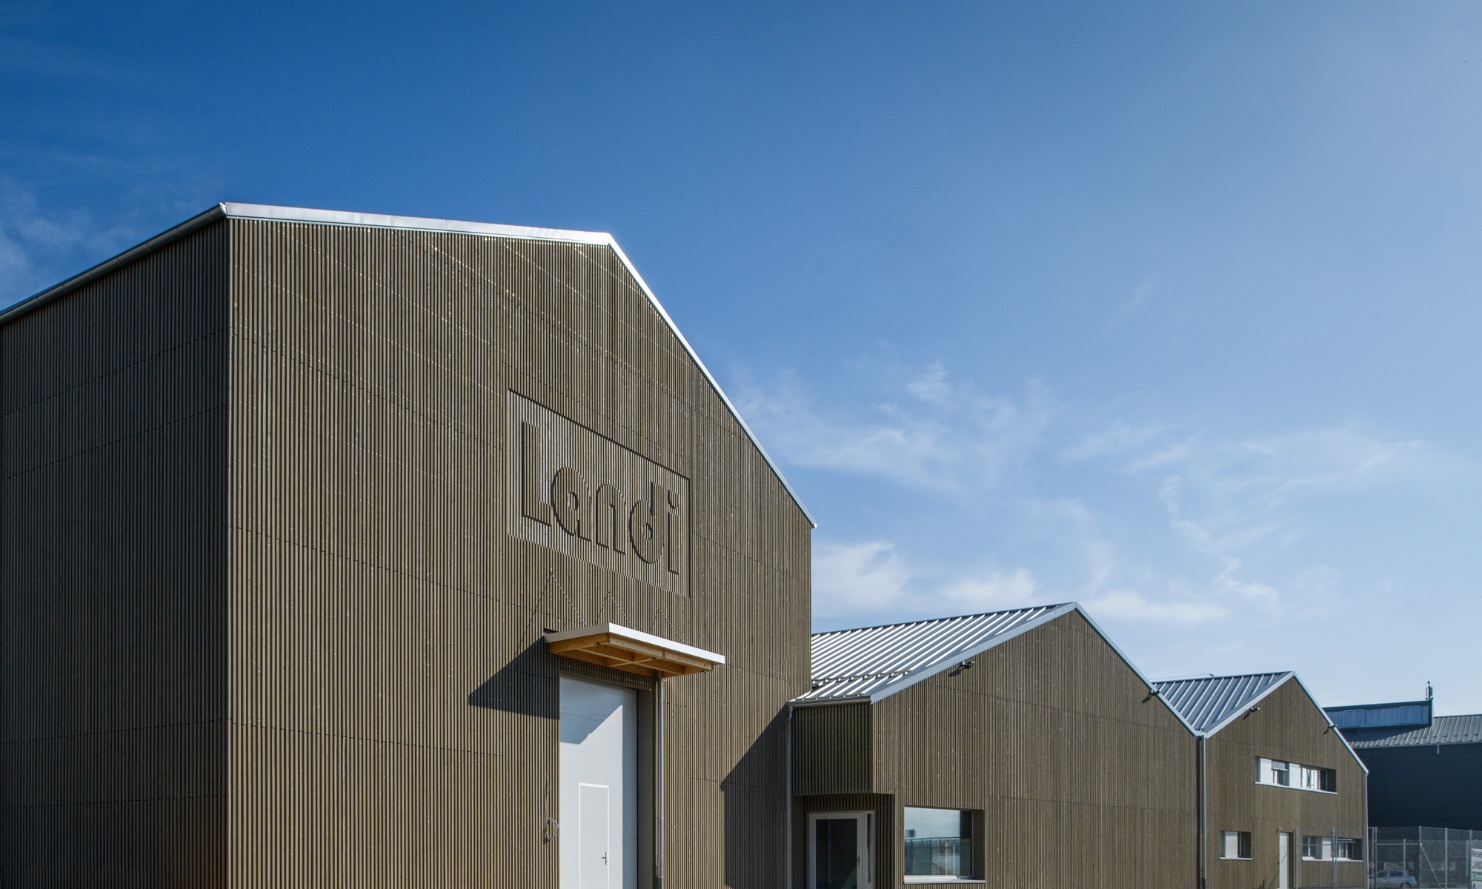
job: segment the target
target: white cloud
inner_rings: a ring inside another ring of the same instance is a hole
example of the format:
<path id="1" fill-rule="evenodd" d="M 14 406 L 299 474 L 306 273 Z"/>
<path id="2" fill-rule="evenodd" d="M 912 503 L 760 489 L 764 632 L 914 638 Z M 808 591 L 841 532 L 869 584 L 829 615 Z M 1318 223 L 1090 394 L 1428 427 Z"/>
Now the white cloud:
<path id="1" fill-rule="evenodd" d="M 822 545 L 815 547 L 812 566 L 814 611 L 816 616 L 824 617 L 885 611 L 905 605 L 906 587 L 911 575 L 891 543 L 883 541 L 867 541 L 862 543 Z"/>
<path id="2" fill-rule="evenodd" d="M 108 254 L 132 237 L 131 230 L 123 226 L 102 228 L 93 224 L 89 215 L 83 212 L 61 213 L 43 212 L 31 190 L 0 179 L 0 306 L 28 297 L 41 288 L 56 281 L 64 274 Z"/>
<path id="3" fill-rule="evenodd" d="M 973 576 L 950 583 L 943 589 L 940 599 L 953 610 L 968 613 L 992 611 L 1022 607 L 1037 603 L 1040 587 L 1028 569 L 1021 568 L 1010 573 L 993 570 L 981 576 Z"/>
<path id="4" fill-rule="evenodd" d="M 815 611 L 822 623 L 840 626 L 993 610 L 1070 600 L 1084 602 L 1097 617 L 1119 625 L 1186 628 L 1222 621 L 1262 620 L 1277 608 L 1290 617 L 1333 597 L 1336 572 L 1315 565 L 1297 544 L 1320 527 L 1331 500 L 1436 477 L 1445 459 L 1424 441 L 1372 433 L 1353 423 L 1254 434 L 1223 435 L 1216 420 L 1136 419 L 1068 405 L 1033 387 L 1018 397 L 987 394 L 936 362 L 902 371 L 883 364 L 866 396 L 823 398 L 785 374 L 769 387 L 745 390 L 742 409 L 784 464 L 885 483 L 875 494 L 900 521 L 876 520 L 860 542 L 819 545 L 814 572 Z"/>
<path id="5" fill-rule="evenodd" d="M 1036 451 L 1053 412 L 1036 393 L 1020 400 L 982 394 L 967 386 L 952 383 L 941 364 L 932 364 L 889 386 L 894 398 L 869 404 L 822 404 L 792 379 L 784 376 L 771 389 L 744 388 L 740 400 L 741 411 L 784 462 L 799 466 L 876 478 L 913 489 L 958 496 L 973 496 L 995 487 L 1008 478 L 1020 475 L 1019 468 Z"/>
<path id="6" fill-rule="evenodd" d="M 1191 626 L 1225 618 L 1229 615 L 1228 609 L 1216 603 L 1194 599 L 1155 601 L 1134 590 L 1118 588 L 1107 591 L 1083 603 L 1092 617 L 1098 620 L 1103 618 L 1129 622 L 1169 624 Z"/>
<path id="7" fill-rule="evenodd" d="M 947 373 L 945 367 L 940 363 L 934 363 L 920 373 L 906 384 L 906 390 L 919 399 L 936 404 L 945 404 L 950 400 L 951 388 L 946 381 Z"/>
<path id="8" fill-rule="evenodd" d="M 814 616 L 829 623 L 849 619 L 857 624 L 924 616 L 936 616 L 1004 610 L 1041 603 L 1040 586 L 1028 569 L 1007 571 L 991 568 L 967 571 L 938 581 L 930 571 L 919 571 L 908 565 L 893 543 L 881 539 L 860 542 L 822 544 L 815 548 L 813 567 Z"/>

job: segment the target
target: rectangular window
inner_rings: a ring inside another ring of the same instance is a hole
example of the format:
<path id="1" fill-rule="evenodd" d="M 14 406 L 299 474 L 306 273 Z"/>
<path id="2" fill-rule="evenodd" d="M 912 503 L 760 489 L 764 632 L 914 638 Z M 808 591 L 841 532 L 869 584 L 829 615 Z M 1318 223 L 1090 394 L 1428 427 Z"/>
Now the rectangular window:
<path id="1" fill-rule="evenodd" d="M 1352 838 L 1303 836 L 1303 858 L 1307 860 L 1328 861 L 1334 860 L 1345 861 L 1354 861 L 1361 860 L 1360 841 Z"/>
<path id="2" fill-rule="evenodd" d="M 1318 790 L 1318 769 L 1307 766 L 1300 766 L 1300 785 L 1303 789 Z"/>
<path id="3" fill-rule="evenodd" d="M 1277 786 L 1290 787 L 1319 792 L 1337 792 L 1336 770 L 1261 757 L 1257 761 L 1257 783 Z"/>
<path id="4" fill-rule="evenodd" d="M 1221 855 L 1222 859 L 1239 860 L 1247 860 L 1251 858 L 1251 833 L 1247 831 L 1223 831 L 1222 836 L 1222 848 Z"/>
<path id="5" fill-rule="evenodd" d="M 906 807 L 904 811 L 904 873 L 908 882 L 939 881 L 943 878 L 970 879 L 977 876 L 974 869 L 973 811 L 914 807 Z"/>

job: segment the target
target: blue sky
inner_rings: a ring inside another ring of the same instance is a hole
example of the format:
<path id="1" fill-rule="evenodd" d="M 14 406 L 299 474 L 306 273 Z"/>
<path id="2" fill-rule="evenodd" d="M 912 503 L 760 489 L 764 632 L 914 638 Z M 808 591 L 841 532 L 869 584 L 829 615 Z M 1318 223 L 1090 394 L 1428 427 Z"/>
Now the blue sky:
<path id="1" fill-rule="evenodd" d="M 1482 5 L 1460 2 L 584 4 L 0 3 L 0 304 L 20 299 L 224 199 L 613 232 L 816 514 L 815 606 L 818 629 L 1078 599 L 1146 673 L 1155 677 L 1293 668 L 1325 704 L 1412 698 L 1436 682 L 1439 712 L 1482 712 L 1478 554 L 1482 554 L 1482 358 Z"/>

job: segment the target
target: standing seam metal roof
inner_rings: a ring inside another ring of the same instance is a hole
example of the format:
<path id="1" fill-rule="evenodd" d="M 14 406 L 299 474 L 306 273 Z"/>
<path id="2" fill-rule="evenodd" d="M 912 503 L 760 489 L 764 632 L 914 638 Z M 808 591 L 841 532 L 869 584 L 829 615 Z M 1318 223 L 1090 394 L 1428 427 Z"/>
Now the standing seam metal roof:
<path id="1" fill-rule="evenodd" d="M 1288 672 L 1202 677 L 1154 682 L 1154 686 L 1166 703 L 1183 716 L 1184 720 L 1198 733 L 1213 734 L 1233 717 L 1249 709 L 1252 705 L 1294 674 Z"/>
<path id="2" fill-rule="evenodd" d="M 1360 749 L 1437 746 L 1442 745 L 1482 743 L 1482 714 L 1451 716 L 1436 716 L 1430 726 L 1397 733 L 1380 738 L 1365 739 L 1360 732 L 1352 731 L 1348 739 L 1352 747 Z"/>
<path id="3" fill-rule="evenodd" d="M 826 702 L 860 698 L 876 700 L 929 674 L 1076 608 L 1072 603 L 820 633 L 812 637 L 812 690 L 794 700 L 799 703 Z"/>

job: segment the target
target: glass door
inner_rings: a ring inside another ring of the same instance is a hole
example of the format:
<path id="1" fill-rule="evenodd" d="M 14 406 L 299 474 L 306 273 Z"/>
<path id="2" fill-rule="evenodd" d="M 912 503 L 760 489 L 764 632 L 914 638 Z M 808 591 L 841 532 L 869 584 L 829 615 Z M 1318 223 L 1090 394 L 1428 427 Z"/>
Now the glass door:
<path id="1" fill-rule="evenodd" d="M 873 877 L 872 812 L 848 812 L 844 813 L 818 813 L 810 816 L 809 864 L 809 889 L 873 889 Z"/>

